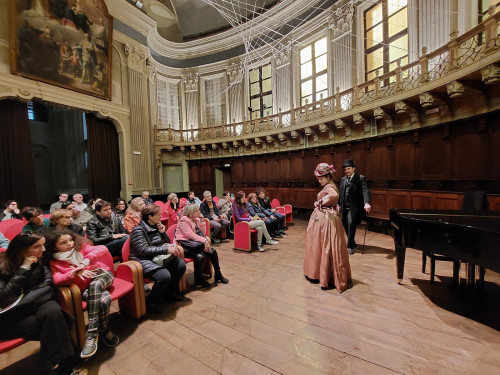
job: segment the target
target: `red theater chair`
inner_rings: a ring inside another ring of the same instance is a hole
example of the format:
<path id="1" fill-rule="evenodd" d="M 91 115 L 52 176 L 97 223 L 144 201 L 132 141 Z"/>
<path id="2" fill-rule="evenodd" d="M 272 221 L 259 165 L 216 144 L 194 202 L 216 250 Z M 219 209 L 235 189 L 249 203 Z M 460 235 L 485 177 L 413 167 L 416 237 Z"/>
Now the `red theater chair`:
<path id="1" fill-rule="evenodd" d="M 278 199 L 273 199 L 271 203 L 272 208 L 277 209 L 278 212 L 285 215 L 286 217 L 286 223 L 292 223 L 293 217 L 292 205 L 289 204 L 281 205 Z"/>

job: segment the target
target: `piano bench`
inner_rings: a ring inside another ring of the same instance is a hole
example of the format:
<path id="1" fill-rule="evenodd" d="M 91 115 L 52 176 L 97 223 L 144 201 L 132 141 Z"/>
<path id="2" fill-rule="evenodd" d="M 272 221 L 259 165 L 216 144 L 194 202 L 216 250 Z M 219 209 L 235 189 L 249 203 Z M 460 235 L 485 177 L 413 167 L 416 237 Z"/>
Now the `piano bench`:
<path id="1" fill-rule="evenodd" d="M 435 272 L 435 261 L 448 261 L 453 262 L 453 286 L 459 286 L 459 281 L 460 261 L 449 257 L 423 252 L 422 255 L 422 273 L 425 273 L 426 263 L 426 258 L 429 257 L 431 261 L 430 264 L 430 278 L 431 284 L 434 284 Z"/>

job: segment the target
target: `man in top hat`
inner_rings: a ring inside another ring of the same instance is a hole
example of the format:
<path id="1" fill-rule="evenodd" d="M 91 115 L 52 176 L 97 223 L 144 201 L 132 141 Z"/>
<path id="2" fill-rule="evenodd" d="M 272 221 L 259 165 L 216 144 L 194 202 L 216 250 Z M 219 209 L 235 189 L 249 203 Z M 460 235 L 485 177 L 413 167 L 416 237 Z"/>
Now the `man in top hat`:
<path id="1" fill-rule="evenodd" d="M 365 211 L 367 215 L 371 211 L 370 200 L 370 196 L 365 177 L 354 172 L 356 167 L 353 161 L 349 159 L 344 161 L 343 169 L 344 167 L 345 176 L 341 178 L 338 206 L 342 218 L 342 222 L 348 237 L 347 245 L 350 255 L 354 254 L 356 246 L 355 239 L 356 226 L 365 216 Z"/>

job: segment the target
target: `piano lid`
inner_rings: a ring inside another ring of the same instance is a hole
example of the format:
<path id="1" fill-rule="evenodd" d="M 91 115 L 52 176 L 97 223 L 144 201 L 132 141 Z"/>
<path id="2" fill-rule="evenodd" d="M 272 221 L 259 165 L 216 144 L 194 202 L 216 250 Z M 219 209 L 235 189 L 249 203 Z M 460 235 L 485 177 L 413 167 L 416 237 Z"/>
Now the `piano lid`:
<path id="1" fill-rule="evenodd" d="M 423 221 L 432 223 L 449 224 L 457 226 L 471 227 L 493 232 L 500 233 L 500 212 L 481 211 L 475 212 L 467 212 L 455 210 L 440 210 L 418 209 L 390 209 L 395 213 L 402 218 L 419 221 Z"/>

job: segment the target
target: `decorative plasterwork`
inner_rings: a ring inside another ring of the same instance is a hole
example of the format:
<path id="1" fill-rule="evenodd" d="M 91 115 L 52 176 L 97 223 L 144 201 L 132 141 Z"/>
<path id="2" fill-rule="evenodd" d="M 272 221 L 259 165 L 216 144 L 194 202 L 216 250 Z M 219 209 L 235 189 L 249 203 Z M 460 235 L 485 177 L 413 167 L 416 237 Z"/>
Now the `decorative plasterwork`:
<path id="1" fill-rule="evenodd" d="M 127 64 L 129 68 L 137 71 L 143 73 L 145 68 L 145 64 L 147 57 L 146 53 L 139 48 L 131 45 L 127 43 L 124 46 L 124 50 L 127 57 Z"/>
<path id="2" fill-rule="evenodd" d="M 492 84 L 498 82 L 500 79 L 500 65 L 496 64 L 491 64 L 482 69 L 481 70 L 482 79 L 484 83 L 488 84 Z"/>
<path id="3" fill-rule="evenodd" d="M 198 91 L 198 73 L 193 73 L 191 72 L 186 75 L 182 76 L 182 82 L 184 83 L 186 92 Z"/>
<path id="4" fill-rule="evenodd" d="M 284 45 L 283 44 L 279 44 L 273 51 L 273 56 L 275 60 L 276 69 L 277 68 L 279 68 L 289 64 L 290 62 L 290 58 L 292 47 L 291 41 Z"/>
<path id="5" fill-rule="evenodd" d="M 242 64 L 240 61 L 239 63 L 233 62 L 231 65 L 226 68 L 228 77 L 229 77 L 229 82 L 230 84 L 239 83 L 241 82 L 243 75 L 243 69 Z"/>
<path id="6" fill-rule="evenodd" d="M 328 20 L 328 26 L 333 32 L 333 40 L 347 33 L 353 32 L 352 31 L 353 18 L 354 12 L 354 8 L 353 1 L 351 1 L 346 4 L 338 8 L 332 12 Z"/>
<path id="7" fill-rule="evenodd" d="M 424 108 L 430 108 L 436 106 L 435 99 L 434 97 L 431 93 L 427 92 L 426 92 L 419 95 L 420 105 Z"/>
<path id="8" fill-rule="evenodd" d="M 451 81 L 453 82 L 449 82 L 446 86 L 447 88 L 447 92 L 451 99 L 452 98 L 462 96 L 465 90 L 464 86 L 461 82 L 457 81 Z"/>
<path id="9" fill-rule="evenodd" d="M 156 63 L 150 54 L 146 60 L 146 68 L 148 75 L 149 80 L 154 84 L 156 81 L 156 73 L 157 75 Z"/>

